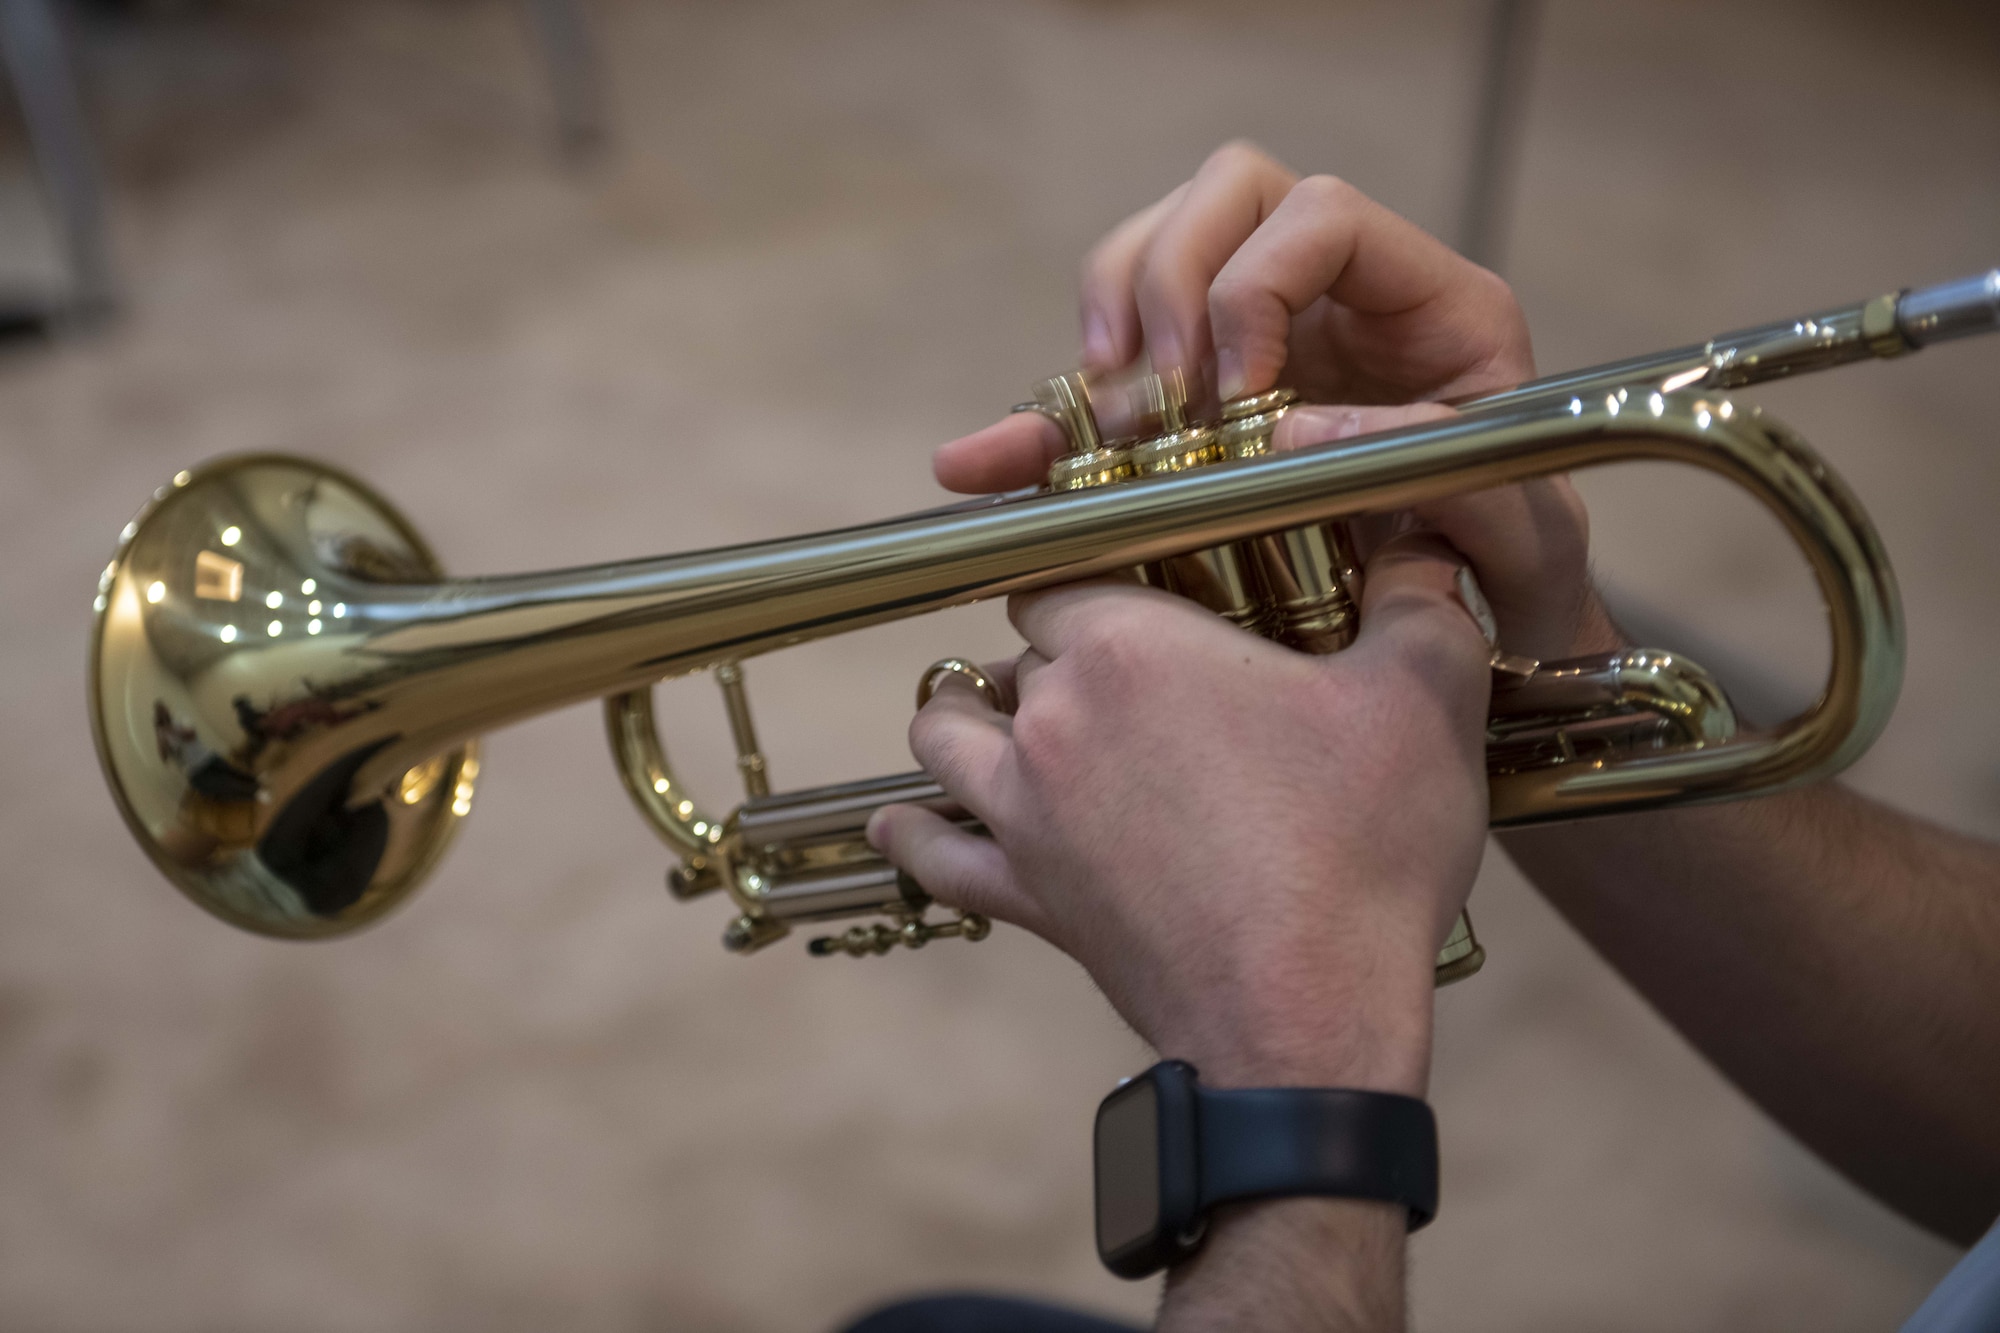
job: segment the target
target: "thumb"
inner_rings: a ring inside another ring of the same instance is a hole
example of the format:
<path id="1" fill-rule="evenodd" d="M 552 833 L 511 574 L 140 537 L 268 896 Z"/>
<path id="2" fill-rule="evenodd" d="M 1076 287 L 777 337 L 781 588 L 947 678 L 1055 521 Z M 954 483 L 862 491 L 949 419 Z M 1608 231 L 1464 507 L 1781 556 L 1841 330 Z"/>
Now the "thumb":
<path id="1" fill-rule="evenodd" d="M 943 444 L 934 453 L 933 466 L 936 479 L 946 490 L 967 494 L 1002 492 L 1040 483 L 1048 472 L 1050 463 L 1064 450 L 1060 429 L 1036 412 L 1014 412 L 977 432 Z"/>
<path id="2" fill-rule="evenodd" d="M 1493 646 L 1478 617 L 1484 606 L 1465 559 L 1437 534 L 1418 530 L 1391 538 L 1367 562 L 1359 634 L 1349 653 L 1366 658 L 1387 659 L 1418 676 L 1443 697 L 1461 700 L 1483 720 L 1488 701 Z"/>

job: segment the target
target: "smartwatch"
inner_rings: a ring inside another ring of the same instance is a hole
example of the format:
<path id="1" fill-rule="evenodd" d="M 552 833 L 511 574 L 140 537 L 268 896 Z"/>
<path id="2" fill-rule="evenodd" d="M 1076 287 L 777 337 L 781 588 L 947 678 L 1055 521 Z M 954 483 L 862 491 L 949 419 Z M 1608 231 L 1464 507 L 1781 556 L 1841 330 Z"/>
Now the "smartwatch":
<path id="1" fill-rule="evenodd" d="M 1115 1275 L 1136 1280 L 1192 1256 L 1203 1238 L 1208 1209 L 1225 1202 L 1289 1196 L 1319 1196 L 1387 1201 L 1406 1207 L 1411 1231 L 1428 1224 L 1438 1208 L 1438 1165 L 1435 1117 L 1421 1099 L 1385 1092 L 1321 1088 L 1203 1089 L 1193 1065 L 1168 1059 L 1122 1084 L 1100 1103 L 1094 1130 L 1096 1241 L 1101 1260 Z"/>

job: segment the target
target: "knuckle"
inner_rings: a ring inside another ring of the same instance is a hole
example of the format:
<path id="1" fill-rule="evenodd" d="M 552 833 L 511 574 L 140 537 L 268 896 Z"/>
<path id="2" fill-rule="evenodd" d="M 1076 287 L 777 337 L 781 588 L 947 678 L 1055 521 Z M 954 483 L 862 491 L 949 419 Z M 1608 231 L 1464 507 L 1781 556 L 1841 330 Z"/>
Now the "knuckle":
<path id="1" fill-rule="evenodd" d="M 1149 239 L 1132 261 L 1129 272 L 1129 281 L 1132 297 L 1143 313 L 1151 303 L 1157 301 L 1168 282 L 1163 280 L 1162 265 L 1171 262 L 1172 255 L 1168 244 L 1163 244 L 1161 237 L 1157 234 Z"/>
<path id="2" fill-rule="evenodd" d="M 1099 242 L 1087 251 L 1079 267 L 1079 283 L 1086 298 L 1099 295 L 1114 285 L 1119 265 L 1118 259 L 1121 248 L 1113 235 Z"/>
<path id="3" fill-rule="evenodd" d="M 1280 165 L 1251 139 L 1239 137 L 1227 141 L 1212 152 L 1203 164 L 1204 170 L 1212 169 L 1221 172 L 1238 173 Z"/>
<path id="4" fill-rule="evenodd" d="M 1507 333 L 1525 335 L 1525 319 L 1520 310 L 1517 297 L 1508 281 L 1491 270 L 1461 256 L 1464 271 L 1460 278 L 1464 304 L 1469 313 L 1477 315 L 1484 326 Z"/>
<path id="5" fill-rule="evenodd" d="M 994 890 L 990 875 L 976 858 L 966 855 L 963 848 L 952 849 L 942 842 L 928 842 L 908 858 L 910 864 L 902 866 L 928 893 L 945 904 L 969 911 L 986 912 Z"/>
<path id="6" fill-rule="evenodd" d="M 1145 676 L 1149 655 L 1149 638 L 1144 625 L 1127 612 L 1107 608 L 1079 630 L 1071 654 L 1076 659 L 1075 666 L 1095 683 L 1117 689 Z"/>
<path id="7" fill-rule="evenodd" d="M 1502 277 L 1492 270 L 1468 260 L 1474 271 L 1469 280 L 1483 299 L 1493 305 L 1512 305 L 1516 299 L 1510 284 Z"/>
<path id="8" fill-rule="evenodd" d="M 1022 772 L 1040 787 L 1062 787 L 1059 776 L 1069 772 L 1076 762 L 1076 728 L 1068 710 L 1044 704 L 1034 709 L 1025 709 L 1014 721 L 1014 751 Z"/>
<path id="9" fill-rule="evenodd" d="M 1436 613 L 1413 617 L 1392 640 L 1392 657 L 1400 671 L 1433 688 L 1460 689 L 1470 681 L 1482 657 L 1471 641 L 1476 637 L 1470 624 L 1460 625 L 1454 622 L 1449 611 L 1441 609 Z"/>
<path id="10" fill-rule="evenodd" d="M 947 904 L 966 910 L 979 911 L 984 909 L 986 896 L 984 883 L 971 868 L 956 861 L 941 859 L 938 863 L 925 867 L 925 874 L 918 880 L 931 894 Z"/>
<path id="11" fill-rule="evenodd" d="M 1268 292 L 1261 282 L 1240 272 L 1233 272 L 1226 268 L 1212 282 L 1209 294 L 1210 307 L 1217 312 L 1240 311 L 1265 302 L 1268 298 Z"/>
<path id="12" fill-rule="evenodd" d="M 1211 284 L 1208 295 L 1210 319 L 1219 340 L 1225 338 L 1236 343 L 1248 341 L 1251 345 L 1238 350 L 1260 353 L 1283 349 L 1291 332 L 1292 316 L 1282 297 L 1268 285 L 1265 276 L 1225 269 Z"/>
<path id="13" fill-rule="evenodd" d="M 1342 178 L 1329 174 L 1322 173 L 1304 177 L 1295 184 L 1291 193 L 1303 203 L 1321 211 L 1338 213 L 1356 210 L 1368 203 L 1367 197 L 1357 188 Z"/>
<path id="14" fill-rule="evenodd" d="M 1005 614 L 1012 628 L 1024 638 L 1028 637 L 1024 627 L 1024 620 L 1040 602 L 1044 595 L 1041 590 L 1022 593 L 1016 593 L 1009 596 L 1005 603 Z"/>
<path id="15" fill-rule="evenodd" d="M 928 706 L 913 717 L 909 733 L 909 743 L 912 754 L 933 778 L 948 789 L 955 789 L 963 778 L 970 761 L 969 749 L 955 729 L 945 724 L 941 714 Z"/>
<path id="16" fill-rule="evenodd" d="M 1228 141 L 1210 153 L 1197 173 L 1197 179 L 1219 180 L 1242 185 L 1254 183 L 1260 185 L 1281 183 L 1287 190 L 1298 178 L 1296 172 L 1252 140 L 1239 137 Z"/>
<path id="17" fill-rule="evenodd" d="M 1029 771 L 1044 772 L 1063 765 L 1071 753 L 1074 740 L 1078 733 L 1078 712 L 1059 696 L 1044 694 L 1016 714 L 1013 727 L 1013 744 L 1022 766 Z"/>

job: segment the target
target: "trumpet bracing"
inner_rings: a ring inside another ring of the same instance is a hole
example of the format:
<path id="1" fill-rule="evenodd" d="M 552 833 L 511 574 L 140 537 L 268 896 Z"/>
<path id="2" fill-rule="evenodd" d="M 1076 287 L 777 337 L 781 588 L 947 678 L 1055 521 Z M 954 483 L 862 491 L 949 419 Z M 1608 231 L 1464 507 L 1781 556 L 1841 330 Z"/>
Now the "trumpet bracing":
<path id="1" fill-rule="evenodd" d="M 675 896 L 724 892 L 734 904 L 724 943 L 751 952 L 804 923 L 866 919 L 814 942 L 814 952 L 866 953 L 987 931 L 978 917 L 931 918 L 926 895 L 868 848 L 860 831 L 881 804 L 915 800 L 971 823 L 922 772 L 773 794 L 752 722 L 741 663 L 757 654 L 875 623 L 1090 576 L 1122 572 L 1194 598 L 1251 630 L 1311 652 L 1337 651 L 1352 636 L 1357 584 L 1346 521 L 1444 495 L 1624 460 L 1673 460 L 1721 474 L 1758 496 L 1796 539 L 1822 591 L 1834 650 L 1824 693 L 1807 711 L 1769 732 L 1739 728 L 1720 687 L 1686 658 L 1650 648 L 1550 664 L 1497 655 L 1488 751 L 1494 824 L 1515 825 L 1764 793 L 1830 775 L 1861 754 L 1885 725 L 1899 688 L 1903 648 L 1899 598 L 1884 550 L 1859 502 L 1803 441 L 1728 395 L 1733 388 L 2000 328 L 2000 270 L 1550 379 L 1463 404 L 1456 419 L 1278 455 L 1269 445 L 1290 398 L 1282 391 L 1227 404 L 1203 421 L 1175 380 L 1142 376 L 1128 439 L 1106 439 L 1089 382 L 1073 374 L 1046 382 L 1028 407 L 1057 421 L 1070 444 L 1043 489 L 811 536 L 556 572 L 451 580 L 410 523 L 359 480 L 309 460 L 269 455 L 225 458 L 176 475 L 127 526 L 96 591 L 89 692 L 98 755 L 124 819 L 155 864 L 187 895 L 224 920 L 267 935 L 334 936 L 377 919 L 407 897 L 437 861 L 473 802 L 480 734 L 550 708 L 602 696 L 614 759 L 633 801 L 675 854 Z M 698 805 L 672 773 L 653 722 L 649 687 L 659 679 L 712 668 L 724 696 L 748 799 L 720 817 Z M 1441 981 L 1474 970 L 1482 954 L 1462 921 L 1438 963 Z M 949 671 L 980 679 L 973 666 L 948 658 L 923 676 L 924 691 Z"/>

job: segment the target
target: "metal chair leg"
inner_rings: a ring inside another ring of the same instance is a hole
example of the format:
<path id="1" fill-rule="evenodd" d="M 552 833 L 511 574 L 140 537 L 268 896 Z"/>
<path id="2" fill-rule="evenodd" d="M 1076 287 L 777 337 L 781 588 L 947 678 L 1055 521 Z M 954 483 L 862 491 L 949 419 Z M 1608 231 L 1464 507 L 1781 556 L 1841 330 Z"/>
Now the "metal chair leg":
<path id="1" fill-rule="evenodd" d="M 1530 91 L 1533 52 L 1540 16 L 1540 0 L 1494 0 L 1489 12 L 1480 95 L 1476 111 L 1471 160 L 1459 231 L 1459 251 L 1483 266 L 1498 271 L 1503 259 L 1506 231 Z"/>
<path id="2" fill-rule="evenodd" d="M 108 240 L 101 180 L 60 19 L 49 0 L 0 0 L 0 54 L 14 85 L 46 195 L 57 218 L 72 286 L 66 315 L 89 319 L 107 312 L 114 303 L 116 287 Z"/>
<path id="3" fill-rule="evenodd" d="M 556 111 L 559 139 L 565 154 L 574 158 L 585 156 L 601 144 L 606 131 L 599 63 L 588 22 L 578 0 L 527 0 L 528 14 L 542 46 L 547 64 Z"/>

